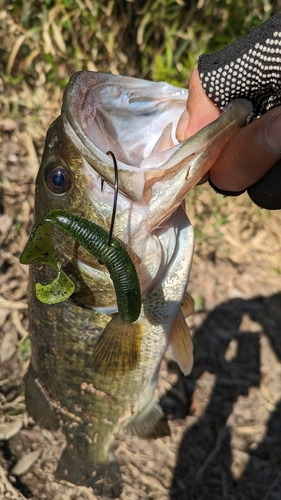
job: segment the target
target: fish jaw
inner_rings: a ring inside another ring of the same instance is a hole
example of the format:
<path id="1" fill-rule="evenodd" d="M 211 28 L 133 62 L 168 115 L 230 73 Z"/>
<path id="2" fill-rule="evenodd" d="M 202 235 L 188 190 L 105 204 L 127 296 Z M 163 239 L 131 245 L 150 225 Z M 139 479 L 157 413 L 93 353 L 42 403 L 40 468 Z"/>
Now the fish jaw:
<path id="1" fill-rule="evenodd" d="M 248 119 L 252 112 L 252 104 L 248 101 L 244 99 L 238 99 L 231 102 L 229 106 L 218 118 L 191 137 L 173 148 L 171 156 L 160 165 L 164 175 L 151 185 L 151 179 L 153 176 L 153 172 L 149 172 L 146 181 L 144 193 L 144 199 L 149 198 L 149 229 L 151 232 L 156 228 L 162 225 L 180 205 L 187 194 L 205 175 L 215 162 L 222 150 L 230 139 L 237 133 L 239 129 L 246 125 Z M 161 162 L 161 156 L 167 156 L 167 151 L 156 154 L 154 158 Z M 146 168 L 149 163 L 149 158 L 142 162 L 142 168 Z"/>
<path id="2" fill-rule="evenodd" d="M 186 141 L 179 143 L 176 137 L 179 118 L 186 105 L 187 91 L 162 82 L 149 82 L 144 80 L 109 74 L 84 71 L 73 75 L 64 93 L 62 114 L 65 131 L 79 150 L 86 163 L 110 184 L 114 184 L 115 174 L 113 166 L 106 154 L 108 150 L 113 152 L 118 163 L 119 189 L 127 198 L 142 205 L 152 205 L 153 189 L 150 187 L 156 185 L 156 197 L 160 192 L 160 187 L 164 180 L 171 180 L 171 169 L 174 188 L 177 192 L 181 186 L 175 184 L 174 175 L 186 166 L 185 177 L 188 171 L 188 183 L 179 181 L 184 187 L 185 193 L 199 181 L 212 165 L 230 137 L 246 124 L 253 106 L 246 100 L 238 100 L 230 105 L 228 110 L 219 118 Z M 201 155 L 207 149 L 207 155 Z"/>
<path id="3" fill-rule="evenodd" d="M 118 210 L 116 220 L 122 219 L 117 229 L 119 238 L 127 244 L 142 222 L 146 224 L 149 232 L 160 226 L 178 207 L 189 190 L 204 177 L 230 138 L 246 123 L 253 106 L 247 101 L 242 99 L 234 101 L 220 117 L 186 141 L 179 143 L 176 138 L 176 130 L 178 121 L 186 103 L 187 91 L 167 84 L 108 74 L 84 71 L 73 75 L 65 91 L 61 118 L 56 121 L 47 141 L 42 164 L 48 164 L 52 161 L 61 160 L 65 157 L 72 170 L 80 170 L 84 193 L 77 197 L 62 198 L 64 205 L 68 200 L 75 209 L 82 206 L 84 216 L 85 210 L 84 196 L 92 206 L 96 223 L 103 221 L 105 226 L 109 226 L 112 209 L 113 186 L 115 181 L 115 171 L 112 161 L 106 153 L 109 150 L 113 152 L 117 161 L 119 184 Z M 101 178 L 106 181 L 106 188 L 101 189 Z M 55 199 L 56 209 L 61 200 Z M 79 184 L 79 179 L 75 175 L 75 184 Z"/>
<path id="4" fill-rule="evenodd" d="M 163 270 L 163 256 L 165 261 L 169 259 L 171 244 L 171 230 L 176 231 L 177 226 L 173 222 L 173 215 L 181 204 L 188 193 L 205 175 L 214 163 L 222 150 L 232 136 L 247 122 L 247 118 L 251 112 L 252 106 L 247 100 L 235 100 L 219 118 L 200 131 L 194 136 L 175 147 L 172 156 L 165 162 L 163 177 L 158 177 L 156 182 L 150 184 L 150 176 L 147 182 L 147 187 L 144 191 L 144 200 L 147 200 L 147 210 L 146 219 L 140 223 L 131 240 L 132 251 L 136 253 L 143 247 L 142 270 L 140 275 L 147 278 L 143 286 L 149 286 L 149 274 L 154 280 L 161 279 L 161 274 Z M 162 255 L 162 262 L 157 261 L 155 247 L 157 243 L 161 245 Z M 158 154 L 158 156 L 167 154 L 163 152 Z M 169 237 L 166 230 L 170 231 Z"/>

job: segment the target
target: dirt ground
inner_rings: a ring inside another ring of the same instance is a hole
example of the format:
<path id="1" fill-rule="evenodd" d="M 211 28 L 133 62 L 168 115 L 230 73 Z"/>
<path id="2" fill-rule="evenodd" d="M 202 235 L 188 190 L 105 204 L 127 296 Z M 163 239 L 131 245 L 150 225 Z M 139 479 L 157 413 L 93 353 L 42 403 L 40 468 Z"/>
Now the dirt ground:
<path id="1" fill-rule="evenodd" d="M 166 393 L 162 399 L 163 408 L 170 417 L 171 436 L 150 442 L 118 436 L 114 443 L 114 452 L 121 467 L 125 485 L 121 500 L 150 500 L 276 500 L 281 498 L 281 317 L 280 212 L 270 213 L 259 209 L 244 195 L 238 199 L 223 198 L 213 193 L 208 186 L 200 186 L 191 193 L 187 201 L 187 212 L 195 226 L 196 248 L 188 292 L 195 298 L 195 313 L 188 321 L 194 335 L 195 361 L 191 375 L 184 378 L 173 361 L 164 360 L 160 375 L 159 388 Z M 30 349 L 28 337 L 27 296 L 28 268 L 20 265 L 18 260 L 32 226 L 34 181 L 48 124 L 59 110 L 56 102 L 53 109 L 41 107 L 39 113 L 13 120 L 5 115 L 0 118 L 1 145 L 0 170 L 0 404 L 0 499 L 92 500 L 96 498 L 91 489 L 55 481 L 54 474 L 64 443 L 63 434 L 42 429 L 26 414 L 24 400 L 24 377 L 29 363 Z M 42 102 L 39 94 L 28 98 Z"/>

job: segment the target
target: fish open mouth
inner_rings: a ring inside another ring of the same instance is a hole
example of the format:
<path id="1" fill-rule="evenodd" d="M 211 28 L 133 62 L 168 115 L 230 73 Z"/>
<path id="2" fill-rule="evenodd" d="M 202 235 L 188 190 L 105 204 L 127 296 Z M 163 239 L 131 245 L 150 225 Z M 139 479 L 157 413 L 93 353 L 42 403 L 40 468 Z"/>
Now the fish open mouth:
<path id="1" fill-rule="evenodd" d="M 186 90 L 161 82 L 152 82 L 129 77 L 84 71 L 73 75 L 64 94 L 63 107 L 63 122 L 66 131 L 87 162 L 109 183 L 114 184 L 114 170 L 106 152 L 112 150 L 118 162 L 119 180 L 120 190 L 133 201 L 141 201 L 146 186 L 161 179 L 168 170 L 175 169 L 179 164 L 186 163 L 204 149 L 208 148 L 209 157 L 214 158 L 214 153 L 209 145 L 217 137 L 215 148 L 221 150 L 225 143 L 221 138 L 221 132 L 235 124 L 235 131 L 246 123 L 247 117 L 251 111 L 251 104 L 245 100 L 237 100 L 233 110 L 222 114 L 219 118 L 189 139 L 179 143 L 176 134 L 177 125 L 180 117 L 185 108 L 188 94 Z M 204 159 L 205 171 L 199 170 L 197 164 L 192 173 L 194 186 L 211 166 Z"/>
<path id="2" fill-rule="evenodd" d="M 188 91 L 162 82 L 152 82 L 128 77 L 99 73 L 82 72 L 74 75 L 69 84 L 69 88 L 64 101 L 69 121 L 82 140 L 88 139 L 103 153 L 112 149 L 122 168 L 141 168 L 142 161 L 154 153 L 170 149 L 179 142 L 176 137 L 176 126 L 185 107 Z"/>

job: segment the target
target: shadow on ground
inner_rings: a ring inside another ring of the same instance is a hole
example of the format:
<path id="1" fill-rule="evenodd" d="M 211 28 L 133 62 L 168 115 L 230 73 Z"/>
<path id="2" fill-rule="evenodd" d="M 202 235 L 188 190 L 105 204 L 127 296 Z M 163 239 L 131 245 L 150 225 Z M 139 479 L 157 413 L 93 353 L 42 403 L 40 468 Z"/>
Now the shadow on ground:
<path id="1" fill-rule="evenodd" d="M 260 297 L 249 300 L 235 299 L 226 302 L 212 311 L 195 334 L 195 365 L 190 377 L 188 387 L 194 386 L 207 372 L 214 382 L 204 409 L 198 418 L 189 427 L 180 444 L 178 458 L 170 493 L 170 500 L 276 500 L 281 498 L 281 399 L 265 419 L 264 431 L 260 439 L 255 440 L 255 422 L 251 422 L 250 409 L 256 404 L 257 412 L 263 414 L 264 407 L 262 400 L 258 401 L 254 394 L 259 394 L 263 379 L 263 363 L 271 363 L 270 359 L 261 360 L 261 338 L 268 339 L 267 345 L 275 352 L 277 368 L 281 358 L 281 293 L 266 298 Z M 234 448 L 236 457 L 242 456 L 244 463 L 240 477 L 234 477 L 233 471 L 234 457 Z M 275 374 L 276 394 L 280 393 L 281 380 Z M 232 434 L 232 425 L 242 433 L 242 439 Z M 235 415 L 234 408 L 239 399 L 240 413 Z M 196 400 L 196 390 L 193 394 L 193 407 Z M 251 328 L 247 332 L 247 323 Z"/>

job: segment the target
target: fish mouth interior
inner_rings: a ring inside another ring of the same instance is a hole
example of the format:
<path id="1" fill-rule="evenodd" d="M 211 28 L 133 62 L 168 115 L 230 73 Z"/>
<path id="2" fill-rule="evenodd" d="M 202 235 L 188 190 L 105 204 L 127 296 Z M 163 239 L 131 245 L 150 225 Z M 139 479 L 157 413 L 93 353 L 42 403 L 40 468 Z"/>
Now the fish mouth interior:
<path id="1" fill-rule="evenodd" d="M 115 75 L 96 73 L 91 73 L 91 80 L 88 72 L 79 73 L 72 85 L 77 87 L 70 94 L 69 104 L 76 124 L 75 131 L 83 142 L 90 140 L 95 149 L 105 153 L 109 150 L 113 152 L 118 161 L 130 167 L 140 168 L 143 160 L 154 154 L 169 150 L 179 143 L 176 137 L 176 128 L 180 117 L 186 106 L 187 91 L 162 82 L 153 82 Z"/>

